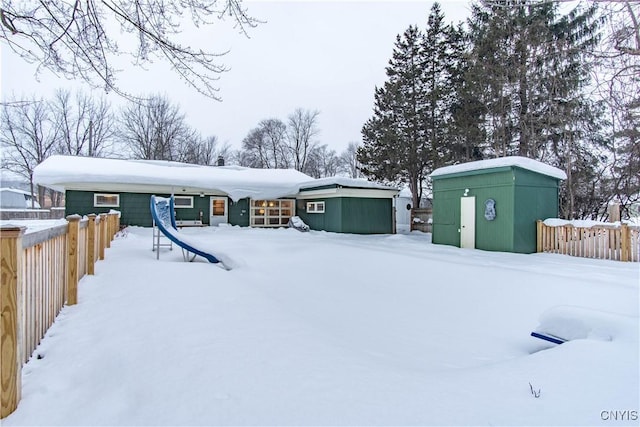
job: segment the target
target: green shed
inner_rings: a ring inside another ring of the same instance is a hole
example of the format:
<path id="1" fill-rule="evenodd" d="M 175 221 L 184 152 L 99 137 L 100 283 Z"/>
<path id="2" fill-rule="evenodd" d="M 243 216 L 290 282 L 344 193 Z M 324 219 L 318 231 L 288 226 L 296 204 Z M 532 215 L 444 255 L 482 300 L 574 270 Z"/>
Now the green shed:
<path id="1" fill-rule="evenodd" d="M 436 169 L 431 175 L 433 186 L 433 243 L 452 245 L 464 248 L 475 248 L 485 250 L 524 253 L 532 253 L 536 251 L 536 220 L 557 217 L 559 210 L 559 182 L 567 176 L 561 170 L 529 158 L 514 156 L 472 162 Z"/>
<path id="2" fill-rule="evenodd" d="M 398 189 L 363 180 L 339 177 L 331 177 L 317 180 L 302 185 L 296 198 L 297 202 L 296 210 L 297 214 L 311 229 L 342 233 L 367 234 L 389 234 L 394 233 L 394 212 L 393 199 L 398 193 Z"/>

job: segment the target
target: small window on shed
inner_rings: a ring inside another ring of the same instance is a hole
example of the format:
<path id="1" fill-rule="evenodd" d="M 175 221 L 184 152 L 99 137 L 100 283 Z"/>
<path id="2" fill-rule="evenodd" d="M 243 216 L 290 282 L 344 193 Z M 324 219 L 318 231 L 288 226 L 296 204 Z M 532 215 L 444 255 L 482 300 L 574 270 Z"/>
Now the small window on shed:
<path id="1" fill-rule="evenodd" d="M 94 193 L 94 207 L 119 207 L 119 194 Z"/>
<path id="2" fill-rule="evenodd" d="M 194 206 L 194 200 L 193 196 L 174 196 L 174 207 L 177 208 L 193 208 Z"/>
<path id="3" fill-rule="evenodd" d="M 307 202 L 307 207 L 306 209 L 307 213 L 324 213 L 325 211 L 325 202 L 323 201 L 319 201 L 317 202 Z"/>

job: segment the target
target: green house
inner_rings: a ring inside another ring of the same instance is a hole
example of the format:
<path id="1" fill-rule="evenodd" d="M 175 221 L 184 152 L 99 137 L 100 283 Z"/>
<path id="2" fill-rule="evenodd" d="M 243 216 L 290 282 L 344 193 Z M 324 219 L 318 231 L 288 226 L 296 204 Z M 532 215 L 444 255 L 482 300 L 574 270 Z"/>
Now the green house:
<path id="1" fill-rule="evenodd" d="M 153 223 L 149 207 L 151 195 L 163 197 L 174 196 L 176 221 L 179 226 L 203 226 L 224 224 L 267 228 L 286 227 L 293 216 L 300 216 L 312 229 L 348 233 L 370 234 L 375 233 L 393 233 L 393 198 L 398 193 L 397 189 L 366 181 L 337 177 L 316 180 L 298 171 L 278 169 L 256 169 L 234 166 L 204 166 L 162 161 L 144 161 L 63 156 L 52 156 L 36 167 L 34 179 L 41 185 L 65 192 L 65 210 L 67 214 L 106 213 L 113 209 L 120 211 L 120 224 L 151 227 Z"/>
<path id="2" fill-rule="evenodd" d="M 514 156 L 466 163 L 437 169 L 431 175 L 433 186 L 433 243 L 486 250 L 522 253 L 532 253 L 536 251 L 536 220 L 557 217 L 559 210 L 559 181 L 567 178 L 563 171 L 532 159 Z"/>

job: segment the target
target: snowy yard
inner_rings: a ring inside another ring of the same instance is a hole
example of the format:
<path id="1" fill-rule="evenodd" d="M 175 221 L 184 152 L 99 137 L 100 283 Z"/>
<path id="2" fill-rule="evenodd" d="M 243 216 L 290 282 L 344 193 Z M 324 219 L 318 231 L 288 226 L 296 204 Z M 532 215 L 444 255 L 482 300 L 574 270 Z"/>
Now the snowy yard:
<path id="1" fill-rule="evenodd" d="M 183 264 L 180 249 L 162 250 L 159 262 L 152 250 L 152 229 L 131 228 L 107 250 L 106 259 L 96 265 L 96 276 L 87 276 L 79 284 L 79 304 L 64 309 L 23 372 L 23 395 L 18 410 L 2 422 L 3 426 L 31 425 L 637 425 L 640 386 L 638 362 L 639 264 L 542 254 L 527 255 L 484 252 L 431 244 L 427 234 L 368 236 L 227 227 L 184 230 L 235 261 L 231 272 L 200 260 Z M 560 305 L 556 312 L 573 313 L 585 329 L 585 337 L 556 346 L 528 336 L 545 312 Z"/>

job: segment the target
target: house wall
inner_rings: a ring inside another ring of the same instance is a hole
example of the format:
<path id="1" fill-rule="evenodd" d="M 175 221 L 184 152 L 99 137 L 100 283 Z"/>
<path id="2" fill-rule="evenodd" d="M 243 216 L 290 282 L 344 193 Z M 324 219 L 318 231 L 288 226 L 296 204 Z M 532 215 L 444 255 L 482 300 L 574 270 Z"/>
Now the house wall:
<path id="1" fill-rule="evenodd" d="M 109 193 L 111 194 L 120 194 L 120 206 L 116 208 L 104 207 L 94 207 L 94 196 L 95 192 L 68 190 L 66 193 L 65 215 L 75 214 L 84 215 L 93 213 L 97 214 L 104 213 L 108 213 L 112 208 L 121 212 L 121 218 L 120 223 L 123 225 L 134 225 L 146 227 L 152 227 L 152 219 L 149 206 L 151 194 L 143 193 Z M 209 224 L 209 197 L 199 197 L 199 195 L 194 195 L 194 208 L 180 208 L 176 210 L 176 220 L 195 220 L 200 219 L 200 212 L 202 212 L 202 220 L 204 224 Z M 168 197 L 171 195 L 165 194 L 155 194 L 160 197 Z"/>
<path id="2" fill-rule="evenodd" d="M 301 200 L 296 201 L 296 214 L 313 230 L 322 230 L 332 232 L 342 232 L 342 205 L 341 198 L 313 198 L 315 199 Z M 306 202 L 325 202 L 325 213 L 307 213 L 306 208 Z"/>
<path id="3" fill-rule="evenodd" d="M 331 198 L 319 198 L 299 200 L 297 206 L 297 214 L 312 229 L 343 233 L 366 234 L 393 234 L 393 203 L 391 199 L 348 197 L 333 197 Z M 306 202 L 325 201 L 325 213 L 306 213 Z"/>
<path id="4" fill-rule="evenodd" d="M 393 204 L 392 199 L 366 198 L 342 198 L 342 232 L 346 233 L 365 234 L 389 234 L 393 233 L 393 224 L 394 220 L 393 213 Z"/>
<path id="5" fill-rule="evenodd" d="M 249 199 L 247 197 L 246 199 L 242 199 L 236 202 L 229 200 L 228 205 L 228 220 L 230 224 L 234 225 L 238 225 L 244 227 L 248 227 L 250 223 Z"/>

